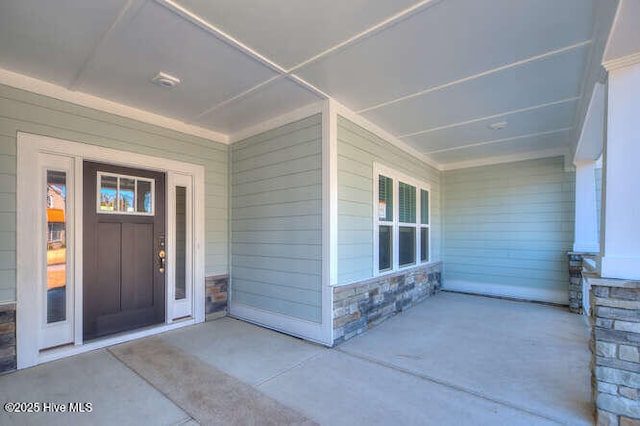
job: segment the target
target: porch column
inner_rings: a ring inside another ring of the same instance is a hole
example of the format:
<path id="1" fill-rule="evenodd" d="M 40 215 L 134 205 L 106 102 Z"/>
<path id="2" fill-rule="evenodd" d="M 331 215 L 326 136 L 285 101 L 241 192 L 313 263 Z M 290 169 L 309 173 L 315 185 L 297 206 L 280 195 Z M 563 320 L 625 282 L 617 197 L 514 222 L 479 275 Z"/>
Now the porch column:
<path id="1" fill-rule="evenodd" d="M 604 234 L 602 268 L 602 277 L 640 280 L 640 50 L 632 56 L 637 60 L 624 62 L 616 61 L 614 69 L 609 68 L 608 119 L 607 137 L 603 167 L 604 207 L 605 211 L 603 227 Z"/>
<path id="2" fill-rule="evenodd" d="M 597 211 L 595 170 L 597 162 L 591 161 L 576 166 L 575 207 L 575 225 L 573 252 L 600 253 L 600 245 L 597 222 L 598 224 Z"/>

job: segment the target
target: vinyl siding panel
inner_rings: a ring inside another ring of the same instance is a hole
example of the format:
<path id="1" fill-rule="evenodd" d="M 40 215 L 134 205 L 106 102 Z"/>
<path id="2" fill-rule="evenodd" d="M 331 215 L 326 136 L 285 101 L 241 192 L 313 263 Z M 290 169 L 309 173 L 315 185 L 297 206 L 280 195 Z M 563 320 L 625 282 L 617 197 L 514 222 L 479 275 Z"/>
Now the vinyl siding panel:
<path id="1" fill-rule="evenodd" d="M 203 165 L 205 170 L 206 199 L 205 203 L 206 235 L 206 274 L 222 274 L 228 271 L 227 227 L 228 223 L 227 197 L 228 187 L 228 146 L 205 139 L 137 121 L 6 86 L 0 85 L 0 301 L 15 301 L 15 280 L 16 142 L 17 131 L 32 133 L 104 147 Z"/>
<path id="2" fill-rule="evenodd" d="M 231 148 L 231 269 L 231 300 L 235 302 L 309 321 L 321 322 L 322 211 L 322 138 L 321 115 L 318 114 L 263 133 L 233 144 Z"/>
<path id="3" fill-rule="evenodd" d="M 373 163 L 377 162 L 431 185 L 431 261 L 441 260 L 441 243 L 442 242 L 440 172 L 397 147 L 339 115 L 338 122 L 338 284 L 363 280 L 373 276 Z"/>
<path id="4" fill-rule="evenodd" d="M 444 236 L 445 288 L 447 281 L 461 280 L 478 284 L 477 292 L 482 293 L 482 284 L 566 291 L 568 284 L 566 253 L 573 245 L 573 224 L 575 174 L 564 172 L 564 159 L 559 157 L 449 171 L 444 173 Z"/>

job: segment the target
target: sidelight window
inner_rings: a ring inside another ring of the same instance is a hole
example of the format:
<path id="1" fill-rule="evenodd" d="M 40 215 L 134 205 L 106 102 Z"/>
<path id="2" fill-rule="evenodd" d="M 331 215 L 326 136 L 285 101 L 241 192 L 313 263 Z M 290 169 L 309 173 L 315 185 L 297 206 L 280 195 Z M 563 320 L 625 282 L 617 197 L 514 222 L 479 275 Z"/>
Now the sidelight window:
<path id="1" fill-rule="evenodd" d="M 66 172 L 60 171 L 46 170 L 46 189 L 47 197 L 46 206 L 47 228 L 46 251 L 46 323 L 54 323 L 66 320 L 67 280 L 67 244 L 66 240 L 67 180 Z"/>

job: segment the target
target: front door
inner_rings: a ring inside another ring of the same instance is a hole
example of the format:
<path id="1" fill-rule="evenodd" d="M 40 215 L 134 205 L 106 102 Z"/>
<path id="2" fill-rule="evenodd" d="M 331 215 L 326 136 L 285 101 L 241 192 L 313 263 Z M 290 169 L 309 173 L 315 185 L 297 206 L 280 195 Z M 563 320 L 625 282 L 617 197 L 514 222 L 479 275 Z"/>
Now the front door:
<path id="1" fill-rule="evenodd" d="M 154 324 L 165 322 L 165 173 L 85 161 L 83 176 L 83 340 L 87 340 Z"/>

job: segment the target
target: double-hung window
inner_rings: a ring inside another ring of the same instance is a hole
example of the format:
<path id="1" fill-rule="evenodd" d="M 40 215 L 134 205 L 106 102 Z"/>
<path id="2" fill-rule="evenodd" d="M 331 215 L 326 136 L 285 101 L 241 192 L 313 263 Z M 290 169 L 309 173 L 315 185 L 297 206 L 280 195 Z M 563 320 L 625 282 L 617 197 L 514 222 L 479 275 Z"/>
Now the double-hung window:
<path id="1" fill-rule="evenodd" d="M 377 273 L 382 273 L 429 262 L 430 236 L 429 186 L 425 183 L 377 165 L 374 169 L 374 190 L 375 204 L 374 227 L 374 262 Z"/>
<path id="2" fill-rule="evenodd" d="M 420 257 L 421 262 L 429 262 L 429 252 L 430 246 L 429 242 L 430 234 L 429 215 L 430 217 L 429 204 L 429 197 L 430 191 L 426 189 L 420 189 Z"/>

